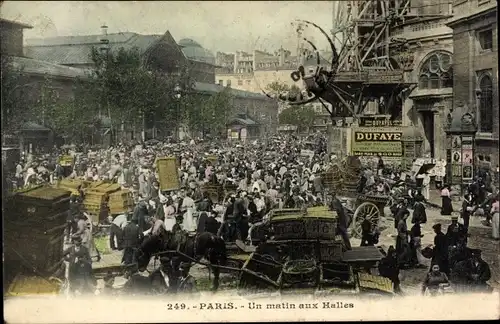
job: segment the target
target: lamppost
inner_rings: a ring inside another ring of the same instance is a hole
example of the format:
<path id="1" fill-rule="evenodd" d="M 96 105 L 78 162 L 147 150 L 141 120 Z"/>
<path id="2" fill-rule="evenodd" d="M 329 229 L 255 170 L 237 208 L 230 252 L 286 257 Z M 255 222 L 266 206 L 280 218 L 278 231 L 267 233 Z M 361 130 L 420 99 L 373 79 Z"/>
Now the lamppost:
<path id="1" fill-rule="evenodd" d="M 446 170 L 447 184 L 451 186 L 455 185 L 460 187 L 462 195 L 464 187 L 472 182 L 475 171 L 475 164 L 474 151 L 475 137 L 477 130 L 477 126 L 475 116 L 467 110 L 464 104 L 460 104 L 448 116 L 448 124 L 445 130 L 446 134 Z"/>
<path id="2" fill-rule="evenodd" d="M 173 137 L 177 140 L 180 139 L 179 133 L 180 131 L 179 125 L 180 119 L 180 100 L 182 96 L 182 89 L 179 84 L 176 84 L 174 88 L 174 97 L 176 102 L 176 106 L 175 129 L 175 137 Z"/>

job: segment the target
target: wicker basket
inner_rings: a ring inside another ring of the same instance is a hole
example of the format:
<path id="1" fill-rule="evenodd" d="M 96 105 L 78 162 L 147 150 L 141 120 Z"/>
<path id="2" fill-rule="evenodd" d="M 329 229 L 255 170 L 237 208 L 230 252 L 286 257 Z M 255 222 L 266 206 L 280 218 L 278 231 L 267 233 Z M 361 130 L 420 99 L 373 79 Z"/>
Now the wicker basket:
<path id="1" fill-rule="evenodd" d="M 282 272 L 282 276 L 281 280 L 283 285 L 292 284 L 311 282 L 315 282 L 319 280 L 319 269 L 317 265 L 315 260 L 292 260 L 286 262 L 283 267 Z"/>

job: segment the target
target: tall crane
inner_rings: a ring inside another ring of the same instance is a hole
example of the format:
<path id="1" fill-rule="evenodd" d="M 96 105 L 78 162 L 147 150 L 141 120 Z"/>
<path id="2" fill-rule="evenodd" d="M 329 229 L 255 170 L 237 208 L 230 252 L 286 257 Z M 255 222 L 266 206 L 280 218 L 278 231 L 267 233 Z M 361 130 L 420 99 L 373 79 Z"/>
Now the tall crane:
<path id="1" fill-rule="evenodd" d="M 316 54 L 317 67 L 313 75 L 305 75 L 305 67 L 301 66 L 291 74 L 291 78 L 298 83 L 301 79 L 305 86 L 301 94 L 283 93 L 279 94 L 278 98 L 292 105 L 299 105 L 318 100 L 322 102 L 332 117 L 359 117 L 371 99 L 376 98 L 380 101 L 381 110 L 396 119 L 401 112 L 402 106 L 401 92 L 410 89 L 414 86 L 405 79 L 405 39 L 391 37 L 391 28 L 403 20 L 405 13 L 409 10 L 411 0 L 354 0 L 352 1 L 333 1 L 333 25 L 330 34 L 312 21 L 299 20 L 304 25 L 318 29 L 328 41 L 332 53 L 331 64 L 326 68 L 320 65 L 320 55 L 315 45 L 306 37 L 302 37 L 304 42 L 308 44 Z M 332 106 L 331 111 L 323 102 L 329 102 Z"/>

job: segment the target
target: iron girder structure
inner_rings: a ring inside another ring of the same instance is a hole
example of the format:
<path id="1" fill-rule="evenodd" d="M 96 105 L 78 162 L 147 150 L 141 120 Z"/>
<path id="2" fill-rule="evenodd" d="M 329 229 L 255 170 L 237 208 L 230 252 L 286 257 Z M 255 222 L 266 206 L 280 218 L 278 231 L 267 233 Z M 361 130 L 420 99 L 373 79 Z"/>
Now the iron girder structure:
<path id="1" fill-rule="evenodd" d="M 316 67 L 314 73 L 306 75 L 304 67 L 300 66 L 289 76 L 296 82 L 302 80 L 304 87 L 300 93 L 283 92 L 273 96 L 263 90 L 264 94 L 273 98 L 278 98 L 290 105 L 301 105 L 316 101 L 320 101 L 331 117 L 350 117 L 359 118 L 370 99 L 383 97 L 384 111 L 396 118 L 401 110 L 402 100 L 401 93 L 411 88 L 412 84 L 405 82 L 403 74 L 404 67 L 392 56 L 403 56 L 406 40 L 399 38 L 391 38 L 390 28 L 402 20 L 411 0 L 390 1 L 386 0 L 366 0 L 364 1 L 334 1 L 334 25 L 331 31 L 332 37 L 322 28 L 313 22 L 304 20 L 298 20 L 299 25 L 316 28 L 328 41 L 332 55 L 329 68 L 321 65 L 321 56 L 315 44 L 301 34 L 303 28 L 297 28 L 297 32 L 302 40 L 312 48 L 309 55 L 316 58 Z M 332 109 L 329 109 L 325 102 L 332 104 Z"/>

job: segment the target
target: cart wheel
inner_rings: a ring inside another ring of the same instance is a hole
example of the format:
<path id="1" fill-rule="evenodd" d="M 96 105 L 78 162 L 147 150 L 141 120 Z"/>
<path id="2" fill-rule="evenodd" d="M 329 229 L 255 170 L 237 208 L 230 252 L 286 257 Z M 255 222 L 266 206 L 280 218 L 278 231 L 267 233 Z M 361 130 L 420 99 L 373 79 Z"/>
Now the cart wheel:
<path id="1" fill-rule="evenodd" d="M 377 225 L 380 217 L 380 212 L 377 206 L 370 202 L 364 202 L 357 207 L 354 213 L 353 219 L 350 226 L 351 228 L 351 233 L 354 237 L 361 238 L 362 234 L 362 226 L 361 228 L 362 222 L 366 219 L 372 223 L 372 227 Z"/>

